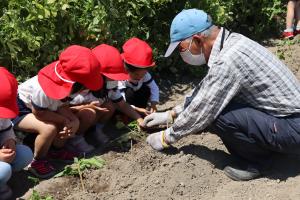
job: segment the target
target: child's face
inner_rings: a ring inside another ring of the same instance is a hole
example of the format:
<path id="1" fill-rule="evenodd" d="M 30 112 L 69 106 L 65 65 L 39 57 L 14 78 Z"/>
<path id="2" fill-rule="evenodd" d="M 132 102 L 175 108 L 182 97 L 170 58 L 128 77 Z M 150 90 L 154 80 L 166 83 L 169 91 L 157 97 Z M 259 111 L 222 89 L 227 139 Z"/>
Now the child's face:
<path id="1" fill-rule="evenodd" d="M 131 81 L 138 81 L 142 79 L 145 75 L 147 72 L 148 71 L 144 69 L 141 69 L 137 70 L 133 72 L 128 72 L 129 76 Z"/>

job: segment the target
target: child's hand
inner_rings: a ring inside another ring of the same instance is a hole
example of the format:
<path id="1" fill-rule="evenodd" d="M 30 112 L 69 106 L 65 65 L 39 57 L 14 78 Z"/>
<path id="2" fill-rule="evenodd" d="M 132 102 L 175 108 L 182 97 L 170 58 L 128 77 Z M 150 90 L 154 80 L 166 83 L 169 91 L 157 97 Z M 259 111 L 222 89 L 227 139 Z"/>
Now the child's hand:
<path id="1" fill-rule="evenodd" d="M 16 141 L 13 139 L 9 139 L 6 141 L 5 142 L 2 148 L 3 149 L 10 149 L 14 151 L 16 151 Z"/>
<path id="2" fill-rule="evenodd" d="M 76 117 L 74 120 L 68 122 L 68 124 L 67 122 L 65 126 L 68 128 L 66 129 L 71 131 L 69 131 L 71 134 L 71 136 L 76 135 L 74 134 L 78 131 L 79 127 L 80 124 L 78 119 Z"/>
<path id="3" fill-rule="evenodd" d="M 7 162 L 7 163 L 11 163 L 15 158 L 16 152 L 14 150 L 5 148 L 2 147 L 0 150 L 0 161 Z"/>
<path id="4" fill-rule="evenodd" d="M 140 114 L 143 116 L 147 116 L 147 115 L 151 114 L 150 111 L 149 111 L 144 108 L 135 107 L 135 110 Z"/>
<path id="5" fill-rule="evenodd" d="M 143 123 L 144 125 L 143 120 L 144 122 L 143 118 L 139 118 L 138 117 L 137 122 L 140 128 L 141 126 L 143 129 Z"/>
<path id="6" fill-rule="evenodd" d="M 156 102 L 152 102 L 151 105 L 150 113 L 157 112 L 157 105 L 156 107 L 157 103 Z"/>

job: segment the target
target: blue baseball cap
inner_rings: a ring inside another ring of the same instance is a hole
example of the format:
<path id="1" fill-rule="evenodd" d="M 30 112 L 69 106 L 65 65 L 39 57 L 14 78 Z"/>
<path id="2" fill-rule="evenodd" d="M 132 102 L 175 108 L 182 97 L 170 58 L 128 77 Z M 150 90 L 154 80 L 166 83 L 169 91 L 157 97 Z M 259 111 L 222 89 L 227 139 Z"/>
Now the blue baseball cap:
<path id="1" fill-rule="evenodd" d="M 170 30 L 170 34 L 171 42 L 165 54 L 165 58 L 171 55 L 180 42 L 190 37 L 195 34 L 205 31 L 213 25 L 210 16 L 205 12 L 201 10 L 195 9 L 186 9 L 188 10 L 183 10 L 178 14 L 175 17 L 172 22 Z"/>

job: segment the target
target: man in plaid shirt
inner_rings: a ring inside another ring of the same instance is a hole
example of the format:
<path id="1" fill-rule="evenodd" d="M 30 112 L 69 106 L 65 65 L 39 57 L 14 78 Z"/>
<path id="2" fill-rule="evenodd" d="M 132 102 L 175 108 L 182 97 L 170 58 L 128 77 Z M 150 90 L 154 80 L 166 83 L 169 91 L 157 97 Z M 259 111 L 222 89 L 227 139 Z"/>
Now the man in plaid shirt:
<path id="1" fill-rule="evenodd" d="M 150 127 L 164 124 L 173 123 L 171 127 L 163 131 L 152 134 L 147 138 L 147 143 L 157 150 L 162 150 L 182 137 L 189 134 L 198 133 L 207 130 L 218 135 L 222 140 L 229 152 L 239 160 L 238 166 L 226 166 L 224 170 L 225 174 L 234 180 L 248 180 L 259 177 L 263 169 L 270 165 L 271 155 L 277 152 L 284 153 L 300 153 L 300 86 L 298 81 L 289 69 L 274 55 L 262 46 L 239 33 L 232 33 L 225 29 L 214 26 L 210 18 L 205 12 L 195 9 L 181 11 L 174 19 L 171 26 L 171 43 L 165 55 L 167 57 L 178 47 L 181 57 L 186 63 L 199 66 L 204 64 L 208 64 L 209 70 L 206 76 L 185 100 L 184 105 L 176 106 L 173 110 L 161 113 L 154 113 L 146 117 L 144 121 L 144 127 Z"/>

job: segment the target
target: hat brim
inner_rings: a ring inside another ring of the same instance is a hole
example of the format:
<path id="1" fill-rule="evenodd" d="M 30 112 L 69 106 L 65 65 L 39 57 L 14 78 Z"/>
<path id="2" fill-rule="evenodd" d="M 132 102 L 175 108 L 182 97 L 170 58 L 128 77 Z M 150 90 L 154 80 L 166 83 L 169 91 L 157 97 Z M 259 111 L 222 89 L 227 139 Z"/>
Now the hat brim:
<path id="1" fill-rule="evenodd" d="M 91 73 L 91 76 L 86 80 L 90 80 L 85 83 L 81 83 L 88 89 L 94 91 L 100 90 L 103 87 L 104 81 L 102 77 L 102 76 L 99 75 L 99 73 Z M 90 81 L 91 80 L 93 81 Z"/>
<path id="2" fill-rule="evenodd" d="M 0 118 L 10 119 L 14 118 L 19 114 L 19 110 L 15 99 L 15 103 L 12 103 L 14 104 L 9 107 L 11 108 L 4 107 L 0 107 Z"/>
<path id="3" fill-rule="evenodd" d="M 150 63 L 152 64 L 146 65 L 138 65 L 135 63 L 133 63 L 127 60 L 126 59 L 124 55 L 124 53 L 122 53 L 121 56 L 125 63 L 127 63 L 137 68 L 148 68 L 153 67 L 157 64 L 154 62 Z"/>
<path id="4" fill-rule="evenodd" d="M 169 57 L 173 52 L 179 44 L 181 41 L 176 41 L 178 42 L 174 42 L 170 43 L 170 44 L 164 56 L 165 57 Z"/>
<path id="5" fill-rule="evenodd" d="M 125 80 L 129 80 L 129 74 L 125 73 L 118 73 L 114 74 L 102 72 L 103 75 L 113 80 L 120 81 Z"/>
<path id="6" fill-rule="evenodd" d="M 53 99 L 59 99 L 57 100 L 63 99 L 68 96 L 71 93 L 72 87 L 74 83 L 72 83 L 66 82 L 60 79 L 57 76 L 54 69 L 57 62 L 53 62 L 40 70 L 38 74 L 38 81 L 45 94 L 49 97 Z"/>

